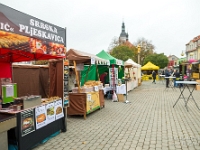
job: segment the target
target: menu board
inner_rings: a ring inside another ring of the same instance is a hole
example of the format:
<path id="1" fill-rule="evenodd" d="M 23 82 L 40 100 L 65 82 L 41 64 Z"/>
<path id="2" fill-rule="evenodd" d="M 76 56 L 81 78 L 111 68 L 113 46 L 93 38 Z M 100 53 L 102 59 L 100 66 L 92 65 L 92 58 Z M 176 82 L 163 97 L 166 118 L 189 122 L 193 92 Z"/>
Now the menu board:
<path id="1" fill-rule="evenodd" d="M 68 65 L 64 65 L 64 86 L 63 90 L 64 88 L 63 94 L 64 92 L 64 101 L 65 99 L 68 95 L 68 80 L 69 70 L 69 66 Z"/>
<path id="2" fill-rule="evenodd" d="M 36 125 L 36 129 L 42 128 L 43 127 L 47 124 L 46 109 L 45 105 L 42 105 L 35 108 L 35 115 Z"/>
<path id="3" fill-rule="evenodd" d="M 56 120 L 61 118 L 64 117 L 63 109 L 62 105 L 63 106 L 61 98 L 60 100 L 55 101 L 55 118 Z"/>
<path id="4" fill-rule="evenodd" d="M 22 137 L 34 131 L 35 131 L 35 124 L 34 126 L 35 122 L 35 118 L 34 120 L 35 117 L 33 109 L 27 109 L 29 110 L 25 110 L 21 112 L 21 133 Z"/>

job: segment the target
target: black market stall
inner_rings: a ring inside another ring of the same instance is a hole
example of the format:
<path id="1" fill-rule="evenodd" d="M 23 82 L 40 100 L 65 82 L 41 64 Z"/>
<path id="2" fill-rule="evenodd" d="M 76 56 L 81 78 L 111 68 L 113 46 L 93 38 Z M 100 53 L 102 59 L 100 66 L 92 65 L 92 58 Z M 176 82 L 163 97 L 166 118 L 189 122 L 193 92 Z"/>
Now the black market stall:
<path id="1" fill-rule="evenodd" d="M 16 146 L 21 150 L 32 149 L 37 144 L 57 131 L 66 131 L 65 120 L 63 106 L 63 100 L 57 96 L 54 99 L 43 101 L 43 103 L 40 95 L 31 95 L 20 97 L 18 97 L 17 90 L 17 83 L 14 83 L 12 65 L 13 62 L 31 61 L 40 60 L 59 59 L 63 60 L 65 53 L 66 30 L 65 29 L 20 12 L 4 5 L 0 4 L 0 60 L 1 72 L 5 72 L 0 74 L 1 81 L 0 90 L 2 97 L 2 108 L 0 111 L 0 142 L 1 148 L 6 149 L 8 145 L 7 138 L 7 131 L 8 133 L 8 139 L 16 140 Z M 49 117 L 49 112 L 53 115 Z M 42 110 L 42 114 L 38 109 Z"/>
<path id="2" fill-rule="evenodd" d="M 100 94 L 103 94 L 102 89 L 99 87 L 102 87 L 100 81 L 88 81 L 83 84 L 85 85 L 81 87 L 80 80 L 79 71 L 78 71 L 80 67 L 83 68 L 85 64 L 86 65 L 94 65 L 99 63 L 103 63 L 105 64 L 109 63 L 108 61 L 100 58 L 94 55 L 76 50 L 72 49 L 70 49 L 66 54 L 66 59 L 69 60 L 69 65 L 74 65 L 74 69 L 76 74 L 76 79 L 77 87 L 74 88 L 69 94 L 69 106 L 67 110 L 67 114 L 70 115 L 83 115 L 86 119 L 86 115 L 100 108 L 101 101 L 104 101 L 104 97 L 100 96 Z"/>

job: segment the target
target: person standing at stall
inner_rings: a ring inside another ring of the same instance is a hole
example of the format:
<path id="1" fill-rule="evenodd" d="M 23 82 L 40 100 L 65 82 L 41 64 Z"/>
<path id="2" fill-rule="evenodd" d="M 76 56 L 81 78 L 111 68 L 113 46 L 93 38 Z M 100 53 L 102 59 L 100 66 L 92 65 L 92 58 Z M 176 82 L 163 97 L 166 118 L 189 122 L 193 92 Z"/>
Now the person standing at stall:
<path id="1" fill-rule="evenodd" d="M 174 75 L 174 77 L 176 77 L 174 81 L 174 87 L 177 87 L 179 85 L 175 82 L 178 81 L 180 80 L 180 74 L 178 70 L 175 70 Z"/>
<path id="2" fill-rule="evenodd" d="M 76 81 L 76 77 L 74 72 L 72 68 L 69 68 L 69 72 L 68 85 L 68 91 L 71 92 L 73 91 L 71 90 L 75 87 Z"/>
<path id="3" fill-rule="evenodd" d="M 106 72 L 104 72 L 104 73 L 100 75 L 100 80 L 103 84 L 103 87 L 105 85 L 106 81 L 106 77 L 108 73 Z"/>
<path id="4" fill-rule="evenodd" d="M 170 69 L 168 67 L 165 71 L 165 77 L 167 77 L 171 76 Z M 169 78 L 166 78 L 166 88 L 169 88 Z"/>

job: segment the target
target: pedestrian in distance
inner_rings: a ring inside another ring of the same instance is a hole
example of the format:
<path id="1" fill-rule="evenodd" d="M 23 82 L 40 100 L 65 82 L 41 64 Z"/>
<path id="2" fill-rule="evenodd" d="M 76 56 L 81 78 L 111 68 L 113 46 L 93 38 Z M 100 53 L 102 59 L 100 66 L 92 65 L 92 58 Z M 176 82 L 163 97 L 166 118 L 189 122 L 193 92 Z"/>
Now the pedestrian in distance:
<path id="1" fill-rule="evenodd" d="M 153 81 L 152 83 L 156 84 L 155 79 L 156 81 L 156 73 L 153 69 L 152 75 Z"/>
<path id="2" fill-rule="evenodd" d="M 170 69 L 168 67 L 165 71 L 165 77 L 170 77 L 171 76 Z M 166 88 L 169 88 L 169 78 L 166 78 Z"/>

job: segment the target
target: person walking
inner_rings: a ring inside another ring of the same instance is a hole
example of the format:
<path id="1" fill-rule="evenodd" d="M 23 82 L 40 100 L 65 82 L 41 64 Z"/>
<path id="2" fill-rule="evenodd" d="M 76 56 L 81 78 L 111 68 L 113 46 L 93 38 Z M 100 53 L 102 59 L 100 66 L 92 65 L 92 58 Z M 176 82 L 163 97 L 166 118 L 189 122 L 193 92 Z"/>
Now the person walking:
<path id="1" fill-rule="evenodd" d="M 165 71 L 165 77 L 167 77 L 171 76 L 170 69 L 168 67 Z M 166 78 L 166 88 L 169 88 L 169 78 Z"/>
<path id="2" fill-rule="evenodd" d="M 152 83 L 156 84 L 155 79 L 156 81 L 156 73 L 153 69 L 152 75 L 153 81 Z"/>

